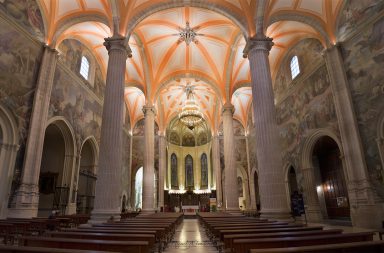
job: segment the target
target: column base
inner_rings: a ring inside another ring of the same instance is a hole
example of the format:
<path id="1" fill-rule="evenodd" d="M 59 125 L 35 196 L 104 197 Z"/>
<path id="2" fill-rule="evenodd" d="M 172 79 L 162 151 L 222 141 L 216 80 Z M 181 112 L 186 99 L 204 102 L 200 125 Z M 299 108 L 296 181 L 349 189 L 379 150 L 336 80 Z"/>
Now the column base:
<path id="1" fill-rule="evenodd" d="M 323 217 L 320 208 L 320 206 L 308 206 L 304 208 L 306 209 L 305 210 L 308 223 L 309 222 L 317 223 L 321 223 L 323 221 Z"/>
<path id="2" fill-rule="evenodd" d="M 120 216 L 120 211 L 110 210 L 100 210 L 94 211 L 96 210 L 92 211 L 92 212 L 90 220 L 89 219 L 88 224 L 97 224 L 104 223 L 110 221 L 119 221 L 121 217 Z"/>
<path id="3" fill-rule="evenodd" d="M 286 221 L 293 221 L 293 219 L 291 213 L 287 211 L 283 211 L 265 210 L 261 210 L 260 213 L 260 218 L 273 219 L 281 220 Z"/>
<path id="4" fill-rule="evenodd" d="M 140 216 L 151 215 L 155 213 L 155 209 L 142 209 L 139 215 Z"/>
<path id="5" fill-rule="evenodd" d="M 76 203 L 69 203 L 66 209 L 66 213 L 67 215 L 76 214 Z"/>
<path id="6" fill-rule="evenodd" d="M 351 218 L 353 226 L 365 228 L 376 229 L 382 229 L 382 223 L 384 220 L 384 206 L 382 205 L 377 204 L 375 205 L 360 205 L 356 207 L 352 206 L 350 210 Z"/>
<path id="7" fill-rule="evenodd" d="M 38 212 L 39 198 L 39 194 L 38 185 L 32 185 L 22 184 L 17 191 L 8 211 L 8 218 L 28 218 L 37 217 Z"/>

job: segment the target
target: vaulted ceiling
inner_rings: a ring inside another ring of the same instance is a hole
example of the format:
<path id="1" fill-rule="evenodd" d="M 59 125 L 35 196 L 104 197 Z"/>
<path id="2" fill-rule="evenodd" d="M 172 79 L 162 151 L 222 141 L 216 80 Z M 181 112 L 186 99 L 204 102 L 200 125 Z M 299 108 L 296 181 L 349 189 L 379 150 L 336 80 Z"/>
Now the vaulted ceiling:
<path id="1" fill-rule="evenodd" d="M 132 58 L 127 59 L 126 76 L 126 92 L 125 99 L 132 125 L 142 117 L 142 106 L 146 103 L 153 103 L 158 110 L 157 119 L 160 129 L 164 129 L 181 108 L 186 98 L 182 87 L 187 82 L 191 82 L 195 87 L 195 93 L 199 104 L 209 124 L 216 130 L 220 120 L 221 105 L 230 100 L 235 107 L 235 117 L 245 126 L 252 101 L 248 60 L 243 58 L 242 52 L 246 43 L 246 38 L 262 32 L 273 39 L 275 44 L 270 53 L 271 72 L 274 79 L 280 63 L 288 49 L 303 38 L 315 38 L 322 42 L 325 47 L 335 42 L 335 28 L 343 0 L 192 0 L 188 1 L 154 0 L 38 0 L 45 25 L 45 42 L 56 47 L 65 39 L 72 38 L 81 41 L 93 52 L 105 76 L 107 68 L 108 54 L 103 44 L 104 38 L 109 37 L 115 32 L 127 37 L 127 41 L 132 51 Z M 178 32 L 186 27 L 187 21 L 197 34 L 197 41 L 187 44 L 179 40 Z"/>

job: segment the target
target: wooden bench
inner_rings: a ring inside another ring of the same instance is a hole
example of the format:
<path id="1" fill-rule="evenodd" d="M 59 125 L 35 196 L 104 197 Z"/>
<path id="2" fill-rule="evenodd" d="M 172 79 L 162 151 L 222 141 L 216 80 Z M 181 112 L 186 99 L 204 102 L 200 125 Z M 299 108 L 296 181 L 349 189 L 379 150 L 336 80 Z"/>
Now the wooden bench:
<path id="1" fill-rule="evenodd" d="M 155 235 L 153 234 L 136 234 L 138 233 L 130 234 L 105 233 L 88 233 L 79 231 L 75 232 L 71 232 L 67 231 L 68 232 L 59 231 L 61 232 L 49 232 L 45 234 L 45 235 L 49 237 L 62 238 L 87 239 L 103 240 L 120 241 L 146 241 L 149 243 L 149 247 L 150 249 L 154 249 L 155 245 Z M 161 250 L 160 247 L 159 250 Z"/>
<path id="2" fill-rule="evenodd" d="M 233 246 L 234 252 L 239 253 L 247 253 L 251 249 L 274 248 L 297 247 L 304 246 L 321 245 L 353 242 L 372 241 L 373 239 L 373 232 L 363 232 L 361 233 L 353 233 L 343 234 L 327 235 L 315 236 L 295 237 L 275 238 L 255 239 L 237 239 L 233 240 Z"/>
<path id="3" fill-rule="evenodd" d="M 86 250 L 66 249 L 55 248 L 39 247 L 18 246 L 0 245 L 0 252 L 5 253 L 56 253 L 109 253 L 112 251 L 104 251 Z"/>
<path id="4" fill-rule="evenodd" d="M 340 229 L 331 229 L 327 230 L 316 230 L 298 231 L 284 232 L 262 233 L 240 234 L 232 234 L 224 235 L 223 244 L 223 248 L 225 249 L 229 249 L 233 250 L 233 240 L 238 239 L 248 239 L 253 238 L 251 239 L 272 238 L 294 237 L 307 236 L 327 235 L 332 234 L 340 234 L 344 231 Z"/>
<path id="5" fill-rule="evenodd" d="M 357 242 L 349 243 L 333 244 L 310 246 L 296 247 L 282 248 L 260 249 L 252 249 L 248 252 L 253 253 L 313 253 L 338 253 L 342 252 L 347 253 L 384 253 L 384 241 L 369 241 L 367 242 Z"/>
<path id="6" fill-rule="evenodd" d="M 108 251 L 114 252 L 135 253 L 150 253 L 149 244 L 147 241 L 120 241 L 98 240 L 74 239 L 61 238 L 41 237 L 22 237 L 23 246 L 42 247 L 54 248 L 73 249 L 91 250 Z"/>

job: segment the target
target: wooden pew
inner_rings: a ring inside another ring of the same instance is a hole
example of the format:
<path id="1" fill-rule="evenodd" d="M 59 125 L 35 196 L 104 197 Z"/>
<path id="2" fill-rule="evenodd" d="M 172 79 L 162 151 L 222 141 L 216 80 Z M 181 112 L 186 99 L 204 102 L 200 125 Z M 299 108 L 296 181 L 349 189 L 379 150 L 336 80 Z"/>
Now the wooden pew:
<path id="1" fill-rule="evenodd" d="M 315 252 L 322 253 L 338 253 L 342 252 L 349 253 L 384 253 L 384 241 L 369 241 L 367 242 L 358 242 L 335 244 L 320 245 L 310 246 L 296 247 L 282 248 L 260 249 L 252 249 L 248 252 L 253 253 L 317 253 Z"/>
<path id="2" fill-rule="evenodd" d="M 371 241 L 373 240 L 373 232 L 363 232 L 361 233 L 353 233 L 343 234 L 327 235 L 315 236 L 295 237 L 275 238 L 253 239 L 237 239 L 233 240 L 233 246 L 234 252 L 239 253 L 247 253 L 251 249 L 275 248 L 294 247 L 320 245 L 333 244 L 354 242 Z"/>
<path id="3" fill-rule="evenodd" d="M 223 244 L 223 248 L 225 249 L 229 249 L 233 250 L 233 240 L 238 239 L 251 239 L 272 238 L 292 237 L 309 236 L 325 235 L 334 234 L 340 234 L 344 231 L 341 229 L 331 229 L 327 230 L 313 230 L 301 231 L 279 232 L 264 233 L 238 234 L 232 234 L 224 235 Z"/>
<path id="4" fill-rule="evenodd" d="M 119 241 L 99 240 L 77 239 L 58 238 L 44 237 L 22 237 L 23 246 L 42 247 L 72 249 L 93 250 L 130 253 L 150 253 L 149 243 L 146 241 Z"/>
<path id="5" fill-rule="evenodd" d="M 0 252 L 3 253 L 54 253 L 109 253 L 112 251 L 104 251 L 86 250 L 66 249 L 55 248 L 39 247 L 18 246 L 0 245 Z"/>
<path id="6" fill-rule="evenodd" d="M 128 234 L 106 233 L 85 233 L 80 231 L 76 232 L 68 232 L 70 231 L 65 232 L 59 231 L 61 232 L 49 232 L 45 234 L 45 235 L 49 237 L 62 238 L 86 239 L 104 240 L 121 241 L 146 241 L 149 243 L 149 247 L 152 248 L 155 246 L 155 235 L 153 234 Z"/>

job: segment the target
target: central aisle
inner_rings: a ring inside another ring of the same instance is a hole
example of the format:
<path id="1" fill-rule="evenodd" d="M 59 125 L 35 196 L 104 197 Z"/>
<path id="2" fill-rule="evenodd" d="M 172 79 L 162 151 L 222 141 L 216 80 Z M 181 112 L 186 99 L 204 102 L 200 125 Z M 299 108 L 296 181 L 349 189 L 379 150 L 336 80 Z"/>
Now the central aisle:
<path id="1" fill-rule="evenodd" d="M 178 252 L 193 253 L 216 253 L 218 252 L 215 247 L 212 246 L 212 244 L 207 237 L 203 229 L 200 225 L 197 219 L 184 219 L 183 223 L 177 228 L 176 232 L 172 241 L 168 245 L 164 253 L 174 253 Z"/>

